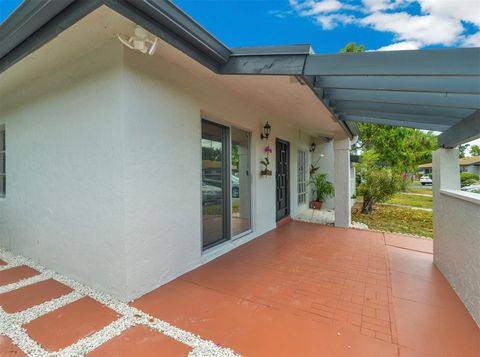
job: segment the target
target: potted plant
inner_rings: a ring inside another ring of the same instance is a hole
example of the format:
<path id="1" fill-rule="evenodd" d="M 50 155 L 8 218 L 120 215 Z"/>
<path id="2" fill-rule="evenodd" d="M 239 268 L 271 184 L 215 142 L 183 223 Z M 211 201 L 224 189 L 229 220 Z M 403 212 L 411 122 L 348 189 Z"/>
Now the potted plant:
<path id="1" fill-rule="evenodd" d="M 326 199 L 334 196 L 334 188 L 333 184 L 326 179 L 327 175 L 325 174 L 319 174 L 311 177 L 309 184 L 313 187 L 312 194 L 313 192 L 313 200 L 311 203 L 311 209 L 321 209 L 323 201 Z"/>

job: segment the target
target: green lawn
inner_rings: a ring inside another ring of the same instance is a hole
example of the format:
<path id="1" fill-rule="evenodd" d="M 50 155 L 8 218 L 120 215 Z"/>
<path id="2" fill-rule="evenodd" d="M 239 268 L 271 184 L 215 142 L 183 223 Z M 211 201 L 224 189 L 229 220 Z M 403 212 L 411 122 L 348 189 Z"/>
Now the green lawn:
<path id="1" fill-rule="evenodd" d="M 426 194 L 432 195 L 432 187 L 430 186 L 426 186 L 425 188 L 413 187 L 409 187 L 407 188 L 407 192 L 413 193 Z"/>
<path id="2" fill-rule="evenodd" d="M 389 206 L 377 206 L 371 214 L 367 215 L 360 213 L 362 205 L 356 204 L 352 210 L 352 220 L 366 224 L 371 229 L 390 232 L 410 234 L 432 238 L 433 227 L 432 224 L 432 212 L 428 211 L 417 210 L 406 208 L 401 208 Z"/>
<path id="3" fill-rule="evenodd" d="M 432 208 L 432 198 L 431 196 L 427 197 L 428 196 L 411 195 L 399 193 L 395 195 L 392 199 L 391 199 L 386 203 L 391 203 L 409 206 L 415 207 L 426 208 Z"/>

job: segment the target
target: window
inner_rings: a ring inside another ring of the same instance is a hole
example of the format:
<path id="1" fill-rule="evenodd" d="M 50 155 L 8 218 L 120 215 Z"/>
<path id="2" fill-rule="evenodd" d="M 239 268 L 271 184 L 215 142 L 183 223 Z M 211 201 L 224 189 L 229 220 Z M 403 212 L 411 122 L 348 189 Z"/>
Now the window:
<path id="1" fill-rule="evenodd" d="M 307 185 L 307 175 L 306 171 L 307 167 L 307 155 L 306 151 L 298 151 L 298 204 L 302 204 L 306 203 L 307 199 L 306 191 Z"/>
<path id="2" fill-rule="evenodd" d="M 6 148 L 5 141 L 5 128 L 4 126 L 0 126 L 0 197 L 4 197 L 6 193 L 6 161 L 5 152 Z"/>

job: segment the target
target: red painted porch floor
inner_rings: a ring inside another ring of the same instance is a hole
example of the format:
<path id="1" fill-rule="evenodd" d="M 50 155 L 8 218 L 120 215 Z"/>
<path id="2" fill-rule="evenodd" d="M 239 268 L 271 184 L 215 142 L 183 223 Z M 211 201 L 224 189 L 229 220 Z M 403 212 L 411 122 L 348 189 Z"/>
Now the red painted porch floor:
<path id="1" fill-rule="evenodd" d="M 217 259 L 153 291 L 130 304 L 148 314 L 246 356 L 480 356 L 480 331 L 455 293 L 432 262 L 432 241 L 385 233 L 336 228 L 298 222 L 289 222 Z M 99 303 L 83 298 L 38 318 L 24 326 L 28 334 L 48 350 L 57 350 L 105 326 L 119 316 Z M 143 325 L 136 325 L 95 349 L 92 354 L 107 356 L 186 356 L 191 348 Z M 25 308 L 39 303 L 39 298 L 31 291 L 38 291 L 47 299 L 57 295 L 66 288 L 50 283 L 0 294 L 0 304 L 17 311 L 14 293 L 19 293 L 18 306 Z M 18 350 L 8 338 L 0 336 L 0 355 L 19 354 Z M 11 283 L 8 270 L 0 271 L 0 278 Z"/>

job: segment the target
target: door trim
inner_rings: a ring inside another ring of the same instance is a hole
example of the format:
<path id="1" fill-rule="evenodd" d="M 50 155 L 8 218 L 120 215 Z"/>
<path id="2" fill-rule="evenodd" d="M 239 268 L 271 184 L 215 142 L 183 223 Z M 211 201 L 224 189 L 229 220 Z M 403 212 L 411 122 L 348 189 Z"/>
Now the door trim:
<path id="1" fill-rule="evenodd" d="M 288 168 L 286 174 L 287 181 L 286 188 L 285 199 L 286 197 L 286 212 L 282 217 L 278 217 L 277 212 L 278 214 L 277 205 L 277 195 L 275 195 L 275 207 L 276 223 L 286 217 L 290 216 L 291 209 L 290 202 L 290 142 L 284 140 L 277 137 L 275 140 L 275 161 L 276 165 L 275 170 L 275 181 L 277 175 L 278 165 L 277 166 L 278 161 L 277 152 L 277 143 L 287 144 L 287 162 Z M 276 186 L 275 188 L 277 189 L 277 183 L 275 182 Z"/>

